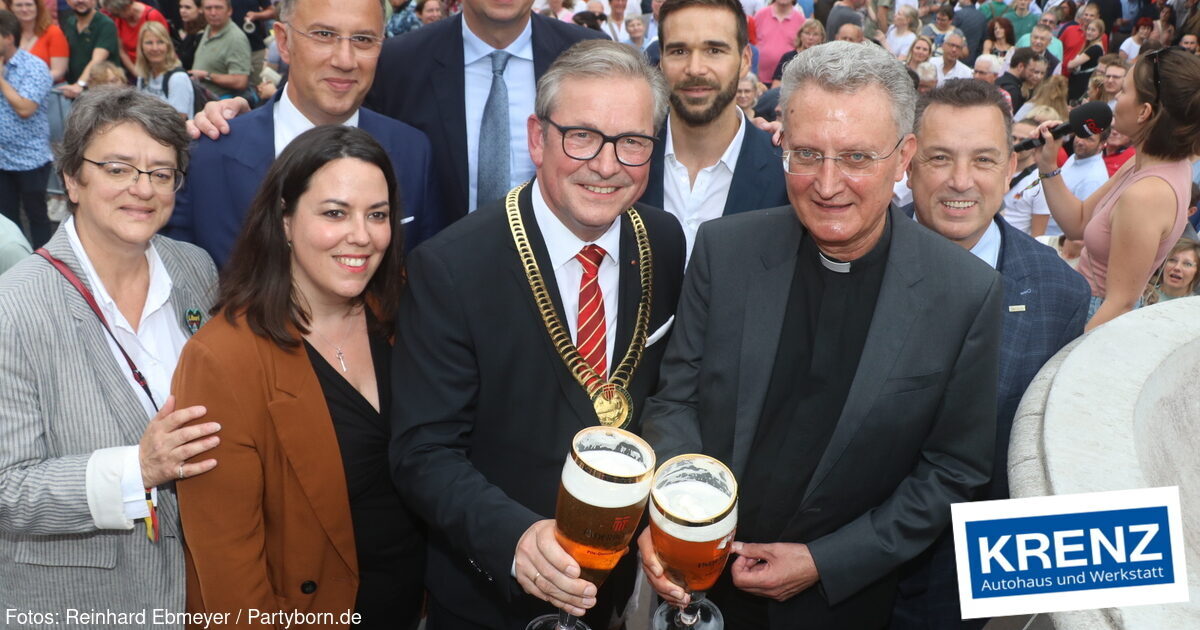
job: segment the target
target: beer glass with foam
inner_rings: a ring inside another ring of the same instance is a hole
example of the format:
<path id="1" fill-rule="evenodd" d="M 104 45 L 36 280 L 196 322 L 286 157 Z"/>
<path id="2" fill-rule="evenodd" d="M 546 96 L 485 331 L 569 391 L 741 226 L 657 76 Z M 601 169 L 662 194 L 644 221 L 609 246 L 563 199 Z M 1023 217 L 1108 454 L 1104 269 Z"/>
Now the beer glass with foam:
<path id="1" fill-rule="evenodd" d="M 624 554 L 644 512 L 656 463 L 653 450 L 645 441 L 630 432 L 610 427 L 588 427 L 576 434 L 564 466 L 556 506 L 556 540 L 581 567 L 581 577 L 599 587 Z M 526 630 L 589 630 L 587 625 L 561 610 L 558 615 L 544 615 L 532 621 Z"/>
<path id="2" fill-rule="evenodd" d="M 713 586 L 724 569 L 737 526 L 737 484 L 731 471 L 718 460 L 704 455 L 688 454 L 670 459 L 661 466 L 653 479 L 649 506 L 651 535 L 655 551 L 667 577 L 689 593 L 691 600 L 687 607 L 680 609 L 663 602 L 655 612 L 651 626 L 655 630 L 682 628 L 701 630 L 719 630 L 723 628 L 723 617 L 716 605 L 704 598 L 704 592 Z"/>

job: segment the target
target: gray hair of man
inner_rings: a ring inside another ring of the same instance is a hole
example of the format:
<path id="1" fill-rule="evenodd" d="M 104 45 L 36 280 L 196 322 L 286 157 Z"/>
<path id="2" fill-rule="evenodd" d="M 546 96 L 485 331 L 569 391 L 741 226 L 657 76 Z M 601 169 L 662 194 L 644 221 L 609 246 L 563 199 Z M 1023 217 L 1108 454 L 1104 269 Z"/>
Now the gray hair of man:
<path id="1" fill-rule="evenodd" d="M 658 69 L 649 65 L 642 54 L 631 46 L 607 40 L 587 40 L 577 43 L 559 56 L 537 83 L 537 94 L 535 102 L 535 112 L 545 128 L 545 122 L 553 113 L 558 96 L 564 82 L 571 79 L 600 79 L 623 78 L 641 79 L 647 82 L 653 96 L 653 120 L 655 132 L 662 125 L 667 113 L 669 92 L 667 83 Z"/>
<path id="2" fill-rule="evenodd" d="M 981 54 L 976 58 L 974 68 L 972 69 L 979 69 L 981 62 L 988 64 L 989 72 L 994 75 L 999 76 L 1001 73 L 1001 62 L 997 56 L 990 54 Z"/>
<path id="3" fill-rule="evenodd" d="M 807 49 L 797 55 L 784 69 L 780 94 L 781 118 L 785 123 L 792 94 L 803 86 L 811 84 L 826 91 L 853 94 L 871 85 L 879 86 L 889 96 L 893 119 L 900 137 L 910 133 L 912 129 L 917 93 L 903 63 L 881 47 L 841 41 L 834 41 Z"/>
<path id="4" fill-rule="evenodd" d="M 123 123 L 135 123 L 155 141 L 176 151 L 176 168 L 186 172 L 189 158 L 188 150 L 190 139 L 183 119 L 174 108 L 164 100 L 132 87 L 100 87 L 85 92 L 75 101 L 66 122 L 62 141 L 55 148 L 55 161 L 60 176 L 78 179 L 85 159 L 84 156 L 95 136 Z M 69 210 L 73 213 L 76 208 L 75 202 L 68 200 Z"/>
<path id="5" fill-rule="evenodd" d="M 937 73 L 936 66 L 930 61 L 919 63 L 915 71 L 920 81 L 929 81 L 937 79 Z"/>
<path id="6" fill-rule="evenodd" d="M 279 0 L 276 4 L 280 21 L 289 22 L 293 18 L 298 0 Z M 387 8 L 386 4 L 389 0 L 379 0 L 382 15 L 387 16 Z"/>

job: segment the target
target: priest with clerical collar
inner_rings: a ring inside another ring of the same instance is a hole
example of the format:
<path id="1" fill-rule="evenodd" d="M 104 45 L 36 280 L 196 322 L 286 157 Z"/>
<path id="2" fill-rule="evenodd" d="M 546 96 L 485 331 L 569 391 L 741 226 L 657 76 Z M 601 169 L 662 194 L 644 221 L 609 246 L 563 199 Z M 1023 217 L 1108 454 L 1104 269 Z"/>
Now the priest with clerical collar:
<path id="1" fill-rule="evenodd" d="M 733 559 L 709 597 L 722 609 L 728 628 L 883 628 L 889 622 L 899 567 L 929 546 L 949 522 L 950 504 L 967 500 L 990 479 L 995 438 L 996 380 L 1001 318 L 1001 282 L 996 272 L 974 256 L 919 226 L 890 204 L 894 184 L 901 179 L 917 147 L 912 132 L 916 92 L 902 64 L 878 47 L 835 41 L 800 53 L 785 69 L 781 94 L 784 161 L 790 205 L 717 219 L 700 227 L 663 366 L 659 392 L 646 403 L 643 432 L 662 460 L 681 453 L 702 452 L 726 462 L 739 479 L 741 513 Z M 688 596 L 664 576 L 648 534 L 639 539 L 640 557 L 651 584 L 669 603 L 682 604 Z"/>

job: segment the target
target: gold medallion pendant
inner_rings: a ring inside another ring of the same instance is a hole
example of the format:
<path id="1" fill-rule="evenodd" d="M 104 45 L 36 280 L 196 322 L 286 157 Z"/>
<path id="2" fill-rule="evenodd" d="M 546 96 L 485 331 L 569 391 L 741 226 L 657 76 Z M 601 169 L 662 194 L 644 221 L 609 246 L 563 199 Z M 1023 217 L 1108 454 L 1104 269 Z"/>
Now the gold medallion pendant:
<path id="1" fill-rule="evenodd" d="M 633 403 L 628 387 L 643 354 L 647 337 L 652 299 L 652 255 L 644 223 L 633 207 L 625 211 L 633 229 L 638 249 L 641 291 L 631 343 L 622 360 L 607 380 L 595 371 L 579 353 L 572 341 L 567 328 L 563 326 L 554 307 L 523 224 L 518 204 L 519 193 L 527 186 L 528 181 L 511 190 L 506 197 L 506 214 L 511 233 L 536 304 L 552 343 L 568 369 L 592 402 L 599 424 L 625 429 L 633 417 Z"/>
<path id="2" fill-rule="evenodd" d="M 630 419 L 633 405 L 631 395 L 623 387 L 610 383 L 603 384 L 592 396 L 593 407 L 601 424 L 605 426 L 622 428 L 626 426 Z"/>

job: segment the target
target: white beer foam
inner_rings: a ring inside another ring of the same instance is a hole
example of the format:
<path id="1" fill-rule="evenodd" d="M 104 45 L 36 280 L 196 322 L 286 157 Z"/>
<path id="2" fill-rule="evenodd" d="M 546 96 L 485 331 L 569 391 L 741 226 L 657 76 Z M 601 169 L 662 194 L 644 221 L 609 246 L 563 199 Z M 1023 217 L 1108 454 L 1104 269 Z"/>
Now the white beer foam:
<path id="1" fill-rule="evenodd" d="M 729 503 L 730 497 L 720 490 L 706 483 L 696 480 L 688 480 L 674 483 L 662 488 L 657 488 L 653 492 L 656 501 L 678 518 L 697 521 L 707 520 L 716 517 Z M 719 539 L 728 535 L 737 527 L 737 511 L 736 504 L 729 514 L 717 522 L 709 525 L 694 527 L 681 525 L 668 519 L 660 512 L 652 501 L 649 508 L 651 518 L 657 527 L 672 537 L 689 542 L 705 542 Z"/>
<path id="2" fill-rule="evenodd" d="M 649 493 L 652 475 L 646 475 L 643 481 L 635 483 L 617 483 L 597 479 L 579 467 L 572 457 L 568 456 L 563 470 L 562 481 L 564 488 L 576 498 L 587 504 L 603 508 L 615 508 L 627 506 L 645 500 Z M 631 477 L 645 473 L 648 469 L 646 465 L 625 454 L 606 450 L 581 451 L 580 457 L 592 468 L 607 474 L 625 477 Z"/>

